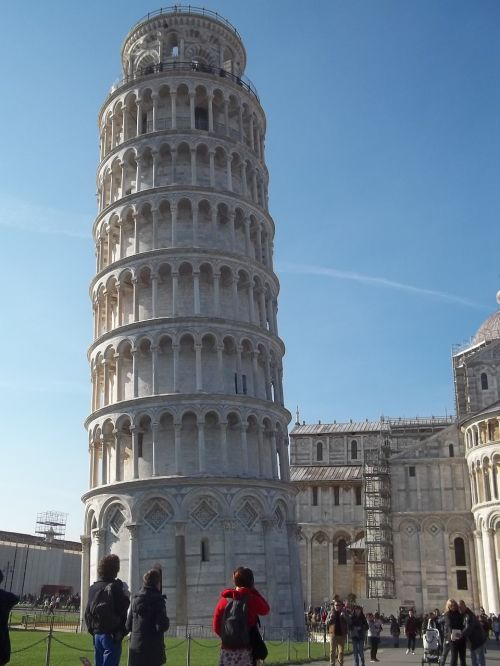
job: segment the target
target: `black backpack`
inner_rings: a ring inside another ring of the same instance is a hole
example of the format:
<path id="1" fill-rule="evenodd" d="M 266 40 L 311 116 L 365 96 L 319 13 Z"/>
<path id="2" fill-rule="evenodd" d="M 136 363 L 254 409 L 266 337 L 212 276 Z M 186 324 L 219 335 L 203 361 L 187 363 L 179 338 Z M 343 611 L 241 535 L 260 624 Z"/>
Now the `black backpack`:
<path id="1" fill-rule="evenodd" d="M 103 634 L 112 634 L 120 626 L 120 618 L 115 610 L 111 584 L 107 584 L 97 593 L 93 602 L 90 607 L 90 614 L 92 622 L 92 628 L 94 633 Z"/>
<path id="2" fill-rule="evenodd" d="M 250 646 L 250 637 L 247 619 L 248 615 L 248 596 L 246 595 L 240 598 L 232 598 L 228 600 L 223 612 L 221 626 L 221 636 L 222 644 L 226 647 L 236 649 Z"/>

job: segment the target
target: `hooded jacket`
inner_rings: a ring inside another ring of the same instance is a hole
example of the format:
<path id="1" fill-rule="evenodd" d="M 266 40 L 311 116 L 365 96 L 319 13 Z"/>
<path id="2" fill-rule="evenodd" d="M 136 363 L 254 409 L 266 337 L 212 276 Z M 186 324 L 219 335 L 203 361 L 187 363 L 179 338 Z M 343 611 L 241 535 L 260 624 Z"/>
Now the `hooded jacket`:
<path id="1" fill-rule="evenodd" d="M 487 638 L 486 634 L 481 623 L 471 610 L 467 608 L 463 616 L 464 620 L 464 629 L 462 635 L 463 637 L 468 639 L 472 650 L 479 648 L 486 642 Z"/>
<path id="2" fill-rule="evenodd" d="M 129 666 L 142 666 L 146 664 L 150 666 L 160 666 L 166 663 L 166 656 L 164 644 L 164 632 L 168 630 L 170 622 L 166 612 L 165 598 L 155 586 L 144 586 L 133 599 L 126 624 L 127 631 L 131 631 L 129 653 Z"/>
<path id="3" fill-rule="evenodd" d="M 223 612 L 229 600 L 234 598 L 238 599 L 248 595 L 248 606 L 247 623 L 249 627 L 255 626 L 258 621 L 258 616 L 268 614 L 270 610 L 269 604 L 255 588 L 248 588 L 242 587 L 236 589 L 232 588 L 226 589 L 221 593 L 221 597 L 214 611 L 212 627 L 214 632 L 219 636 L 221 635 L 221 625 Z"/>

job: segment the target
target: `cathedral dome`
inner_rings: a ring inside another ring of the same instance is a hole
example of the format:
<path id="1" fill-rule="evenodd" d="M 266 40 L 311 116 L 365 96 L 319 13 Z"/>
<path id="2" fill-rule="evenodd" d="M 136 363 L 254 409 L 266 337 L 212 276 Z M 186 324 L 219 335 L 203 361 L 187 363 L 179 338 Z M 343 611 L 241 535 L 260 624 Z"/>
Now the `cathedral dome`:
<path id="1" fill-rule="evenodd" d="M 473 343 L 478 344 L 484 341 L 488 341 L 500 339 L 500 309 L 498 309 L 484 321 L 473 338 Z"/>

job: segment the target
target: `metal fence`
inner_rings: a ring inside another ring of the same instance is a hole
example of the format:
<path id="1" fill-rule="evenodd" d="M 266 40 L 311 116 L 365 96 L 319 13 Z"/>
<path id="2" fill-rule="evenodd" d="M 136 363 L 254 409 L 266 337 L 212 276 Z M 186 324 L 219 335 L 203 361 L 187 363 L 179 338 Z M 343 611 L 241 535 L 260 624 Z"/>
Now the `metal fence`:
<path id="1" fill-rule="evenodd" d="M 87 648 L 71 645 L 69 638 L 64 639 L 64 634 L 60 633 L 56 635 L 55 630 L 59 627 L 58 618 L 39 614 L 23 615 L 23 624 L 17 625 L 18 629 L 41 630 L 42 635 L 31 643 L 18 649 L 12 649 L 13 660 L 19 654 L 38 648 L 38 654 L 44 653 L 43 666 L 58 666 L 57 648 L 62 647 L 75 653 L 75 658 L 79 656 L 81 663 L 89 663 L 94 651 L 91 647 Z M 301 630 L 272 627 L 262 628 L 263 636 L 268 646 L 275 645 L 280 645 L 282 652 L 282 656 L 279 661 L 274 663 L 285 664 L 299 659 L 308 661 L 322 659 L 327 656 L 328 648 L 328 643 L 323 632 L 308 632 L 304 634 Z M 203 625 L 172 625 L 169 630 L 168 635 L 170 639 L 167 649 L 168 653 L 176 652 L 176 658 L 168 663 L 182 664 L 186 666 L 196 666 L 196 659 L 193 653 L 202 650 L 216 651 L 220 646 L 220 642 L 215 640 L 211 627 Z M 71 627 L 64 625 L 61 629 L 79 631 L 81 625 L 77 622 Z M 302 632 L 302 653 L 299 658 L 299 651 L 296 638 Z M 316 647 L 313 655 L 312 647 L 314 643 L 323 643 L 322 648 Z M 211 639 L 209 644 L 199 642 L 204 639 Z M 128 649 L 126 639 L 124 645 L 124 650 Z M 48 620 L 48 625 L 43 624 Z"/>

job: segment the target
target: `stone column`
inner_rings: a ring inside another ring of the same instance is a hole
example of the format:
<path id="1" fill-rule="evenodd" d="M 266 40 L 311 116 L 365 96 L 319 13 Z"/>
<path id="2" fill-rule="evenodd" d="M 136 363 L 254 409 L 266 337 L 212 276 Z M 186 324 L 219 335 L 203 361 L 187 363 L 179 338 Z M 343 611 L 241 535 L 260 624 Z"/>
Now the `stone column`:
<path id="1" fill-rule="evenodd" d="M 152 214 L 152 224 L 153 228 L 152 239 L 152 249 L 154 250 L 158 248 L 158 208 L 153 206 L 151 210 Z"/>
<path id="2" fill-rule="evenodd" d="M 228 518 L 223 520 L 224 538 L 224 570 L 225 582 L 228 586 L 232 586 L 232 574 L 235 568 L 234 551 L 235 533 L 237 526 L 237 522 Z"/>
<path id="3" fill-rule="evenodd" d="M 480 605 L 485 609 L 488 605 L 488 601 L 486 581 L 485 564 L 483 552 L 482 534 L 480 530 L 476 529 L 474 533 L 476 552 L 476 560 L 478 564 L 479 572 L 480 594 Z"/>
<path id="4" fill-rule="evenodd" d="M 158 476 L 158 435 L 159 423 L 155 421 L 152 424 L 152 464 L 153 476 Z"/>
<path id="5" fill-rule="evenodd" d="M 248 256 L 252 256 L 251 249 L 250 224 L 250 219 L 247 217 L 245 217 L 244 220 L 245 243 L 245 254 Z"/>
<path id="6" fill-rule="evenodd" d="M 157 312 L 158 290 L 158 275 L 151 275 L 152 295 L 152 317 L 153 319 L 157 317 Z"/>
<path id="7" fill-rule="evenodd" d="M 200 315 L 200 271 L 193 271 L 193 281 L 194 303 L 194 315 Z"/>
<path id="8" fill-rule="evenodd" d="M 195 93 L 191 92 L 189 93 L 190 105 L 190 127 L 192 131 L 196 128 L 195 125 Z"/>
<path id="9" fill-rule="evenodd" d="M 133 389 L 133 397 L 136 398 L 138 397 L 138 374 L 137 363 L 138 365 L 137 358 L 138 350 L 134 348 L 131 349 L 132 361 L 132 367 Z"/>
<path id="10" fill-rule="evenodd" d="M 176 91 L 170 91 L 171 103 L 171 128 L 176 130 Z"/>
<path id="11" fill-rule="evenodd" d="M 186 522 L 175 522 L 175 539 L 176 561 L 176 622 L 177 626 L 187 625 L 188 620 L 187 611 L 187 587 L 186 556 L 185 531 L 186 526 Z"/>
<path id="12" fill-rule="evenodd" d="M 200 393 L 203 389 L 203 382 L 202 365 L 201 352 L 202 348 L 201 344 L 194 344 L 195 350 L 195 355 L 196 377 L 196 391 Z"/>
<path id="13" fill-rule="evenodd" d="M 177 206 L 174 202 L 171 205 L 171 243 L 172 247 L 176 247 L 177 243 Z"/>
<path id="14" fill-rule="evenodd" d="M 172 272 L 172 316 L 177 316 L 177 304 L 178 284 L 178 272 Z"/>
<path id="15" fill-rule="evenodd" d="M 192 214 L 193 236 L 193 246 L 197 248 L 199 244 L 198 233 L 198 202 L 193 200 L 192 205 Z"/>
<path id="16" fill-rule="evenodd" d="M 151 346 L 152 366 L 152 393 L 157 396 L 158 392 L 158 346 L 155 345 Z"/>
<path id="17" fill-rule="evenodd" d="M 175 149 L 171 149 L 171 159 L 172 169 L 171 173 L 172 177 L 172 180 L 171 184 L 177 183 L 176 178 L 176 166 L 177 150 Z"/>
<path id="18" fill-rule="evenodd" d="M 205 435 L 204 430 L 205 422 L 201 419 L 197 419 L 198 443 L 198 459 L 199 471 L 202 475 L 206 470 L 206 462 L 205 439 Z"/>
<path id="19" fill-rule="evenodd" d="M 101 476 L 101 485 L 104 485 L 108 483 L 108 444 L 105 438 L 103 437 L 101 447 L 102 445 Z"/>
<path id="20" fill-rule="evenodd" d="M 152 97 L 152 130 L 154 133 L 157 129 L 157 112 L 158 98 L 158 94 L 153 92 Z"/>
<path id="21" fill-rule="evenodd" d="M 213 274 L 214 286 L 214 313 L 216 317 L 221 315 L 220 314 L 220 273 L 217 272 Z"/>
<path id="22" fill-rule="evenodd" d="M 196 187 L 197 181 L 196 158 L 196 148 L 191 148 L 191 184 Z"/>
<path id="23" fill-rule="evenodd" d="M 180 475 L 182 467 L 181 460 L 182 449 L 181 448 L 181 424 L 177 423 L 174 423 L 174 446 L 175 456 L 174 467 L 176 475 Z"/>
<path id="24" fill-rule="evenodd" d="M 141 586 L 140 582 L 139 561 L 139 525 L 134 523 L 126 524 L 126 527 L 129 532 L 129 584 L 131 593 L 133 594 L 137 593 Z"/>
<path id="25" fill-rule="evenodd" d="M 472 601 L 475 608 L 480 606 L 480 595 L 478 589 L 478 579 L 477 575 L 478 571 L 478 565 L 476 559 L 474 544 L 473 540 L 469 538 L 467 542 L 469 553 L 469 561 L 470 565 L 469 568 L 470 572 L 471 590 Z"/>
<path id="26" fill-rule="evenodd" d="M 272 614 L 277 618 L 279 615 L 278 609 L 276 604 L 277 600 L 276 587 L 276 577 L 273 573 L 276 565 L 275 548 L 276 539 L 275 538 L 272 516 L 262 518 L 262 525 L 264 536 L 264 544 L 266 568 L 267 596 L 267 600 L 271 608 L 271 615 L 270 624 L 273 625 Z"/>
<path id="27" fill-rule="evenodd" d="M 499 585 L 496 552 L 494 540 L 495 530 L 491 529 L 483 530 L 483 545 L 485 573 L 485 582 L 487 590 L 488 606 L 487 612 L 497 615 L 500 611 L 500 606 Z"/>
<path id="28" fill-rule="evenodd" d="M 227 433 L 227 425 L 228 425 L 226 421 L 221 421 L 219 425 L 220 433 L 221 447 L 222 465 L 222 469 L 225 474 L 228 470 L 228 456 Z"/>
<path id="29" fill-rule="evenodd" d="M 259 351 L 252 351 L 252 371 L 253 393 L 253 397 L 259 397 L 258 394 L 258 359 Z"/>
<path id="30" fill-rule="evenodd" d="M 232 162 L 232 155 L 228 155 L 226 159 L 227 159 L 226 163 L 227 175 L 227 188 L 229 191 L 233 191 L 232 178 L 231 164 Z"/>
<path id="31" fill-rule="evenodd" d="M 172 344 L 173 356 L 173 389 L 174 393 L 179 392 L 178 382 L 179 350 L 179 344 Z"/>
<path id="32" fill-rule="evenodd" d="M 131 425 L 130 430 L 132 438 L 132 446 L 133 468 L 133 479 L 139 479 L 139 473 L 138 450 L 138 435 L 139 433 L 137 428 Z"/>
<path id="33" fill-rule="evenodd" d="M 208 97 L 208 124 L 209 132 L 213 132 L 214 130 L 213 115 L 213 94 L 209 94 Z"/>
<path id="34" fill-rule="evenodd" d="M 82 557 L 81 580 L 80 597 L 81 601 L 80 612 L 80 621 L 83 626 L 84 613 L 88 600 L 88 593 L 90 585 L 90 559 L 91 537 L 86 535 L 81 535 L 80 539 L 82 544 Z"/>
<path id="35" fill-rule="evenodd" d="M 242 471 L 244 475 L 248 475 L 248 450 L 247 433 L 246 424 L 242 422 L 240 425 L 241 437 L 242 461 Z"/>
<path id="36" fill-rule="evenodd" d="M 271 453 L 272 471 L 272 475 L 274 479 L 279 479 L 279 474 L 277 462 L 277 454 L 276 435 L 276 431 L 272 429 L 271 433 Z"/>
<path id="37" fill-rule="evenodd" d="M 115 482 L 119 482 L 121 480 L 120 477 L 121 466 L 120 463 L 121 451 L 121 447 L 120 432 L 114 428 L 113 433 L 114 437 L 115 455 L 115 468 L 114 472 L 115 478 Z"/>
<path id="38" fill-rule="evenodd" d="M 228 102 L 225 98 L 223 103 L 224 113 L 225 133 L 228 137 L 229 133 L 229 119 L 228 106 Z"/>
<path id="39" fill-rule="evenodd" d="M 259 473 L 260 478 L 264 477 L 265 473 L 264 462 L 264 442 L 263 433 L 264 431 L 263 426 L 257 424 L 258 446 L 258 451 Z"/>
<path id="40" fill-rule="evenodd" d="M 213 150 L 209 150 L 209 159 L 210 181 L 210 187 L 215 187 L 215 166 L 214 159 L 215 153 Z"/>
<path id="41" fill-rule="evenodd" d="M 92 531 L 92 540 L 96 542 L 97 557 L 97 561 L 99 561 L 103 558 L 105 554 L 106 540 L 106 530 L 101 528 L 100 529 L 96 529 Z"/>

